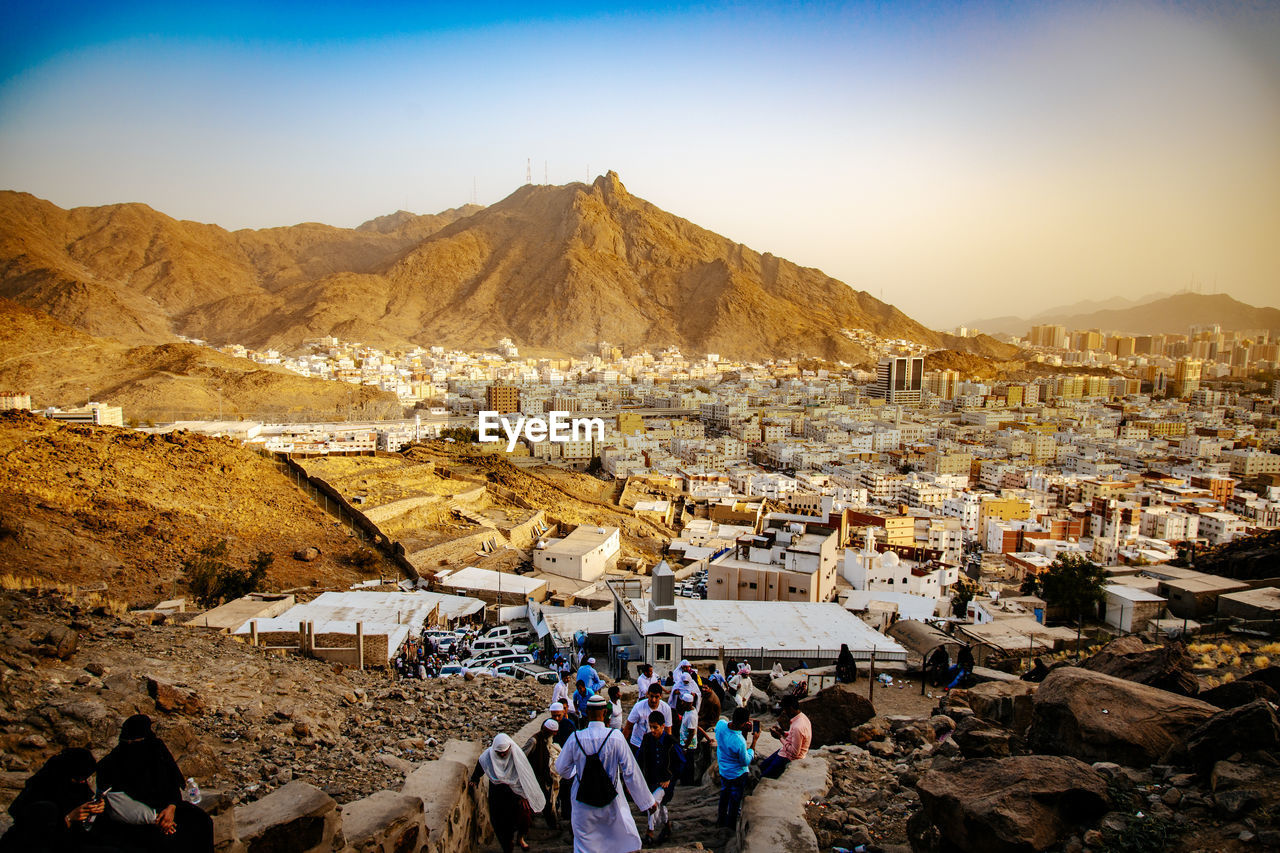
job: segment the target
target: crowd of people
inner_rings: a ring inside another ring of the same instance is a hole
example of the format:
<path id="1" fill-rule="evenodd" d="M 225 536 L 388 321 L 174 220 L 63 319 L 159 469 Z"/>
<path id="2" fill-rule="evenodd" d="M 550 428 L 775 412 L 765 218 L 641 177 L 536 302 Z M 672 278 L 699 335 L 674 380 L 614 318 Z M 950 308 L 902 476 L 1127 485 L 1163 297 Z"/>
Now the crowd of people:
<path id="1" fill-rule="evenodd" d="M 527 836 L 537 815 L 552 829 L 568 820 L 576 853 L 626 853 L 664 842 L 675 831 L 668 810 L 681 786 L 700 786 L 713 760 L 720 780 L 717 825 L 735 828 L 752 778 L 779 778 L 790 762 L 805 757 L 812 739 L 812 727 L 795 696 L 784 696 L 777 722 L 769 732 L 782 743 L 776 752 L 758 760 L 755 752 L 762 728 L 748 710 L 753 684 L 749 665 L 728 666 L 728 679 L 713 666 L 705 676 L 684 660 L 664 679 L 656 676 L 651 665 L 640 665 L 637 678 L 638 698 L 629 710 L 623 706 L 619 684 L 608 684 L 596 668 L 596 660 L 576 648 L 567 656 L 557 655 L 550 662 L 561 677 L 554 687 L 546 722 L 522 747 L 501 733 L 482 754 L 470 778 L 473 786 L 488 779 L 490 820 L 504 853 L 528 848 Z M 643 840 L 626 798 L 648 817 Z"/>
<path id="2" fill-rule="evenodd" d="M 0 838 L 0 853 L 180 853 L 213 853 L 213 820 L 198 806 L 199 792 L 184 779 L 169 750 L 152 729 L 150 717 L 136 714 L 123 722 L 118 745 L 99 761 L 85 748 L 69 748 L 54 755 L 30 777 L 8 809 L 14 825 Z"/>

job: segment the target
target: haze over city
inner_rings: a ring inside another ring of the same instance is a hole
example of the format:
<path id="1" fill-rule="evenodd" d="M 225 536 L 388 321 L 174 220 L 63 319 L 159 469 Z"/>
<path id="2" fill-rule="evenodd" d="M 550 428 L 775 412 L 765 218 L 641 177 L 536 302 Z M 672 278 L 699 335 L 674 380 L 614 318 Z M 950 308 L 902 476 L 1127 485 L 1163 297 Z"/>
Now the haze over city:
<path id="1" fill-rule="evenodd" d="M 1276 6 L 1109 3 L 1078 9 L 998 3 L 877 8 L 869 4 L 610 6 L 575 2 L 533 12 L 510 5 L 484 9 L 235 4 L 199 13 L 151 2 L 104 7 L 72 3 L 8 11 L 0 78 L 0 186 L 34 193 L 64 207 L 140 201 L 178 218 L 256 228 L 314 220 L 347 227 L 399 208 L 420 212 L 496 202 L 524 183 L 529 160 L 533 182 L 568 183 L 616 169 L 633 193 L 750 247 L 814 266 L 939 328 L 997 314 L 1030 314 L 1061 303 L 1202 287 L 1260 305 L 1273 304 L 1280 268 L 1280 22 Z"/>

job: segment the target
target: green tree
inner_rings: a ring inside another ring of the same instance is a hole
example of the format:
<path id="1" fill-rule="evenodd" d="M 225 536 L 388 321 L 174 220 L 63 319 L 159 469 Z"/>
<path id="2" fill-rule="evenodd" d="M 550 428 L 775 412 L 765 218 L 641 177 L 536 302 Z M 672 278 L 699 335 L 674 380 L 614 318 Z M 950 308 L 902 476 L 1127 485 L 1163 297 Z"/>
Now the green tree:
<path id="1" fill-rule="evenodd" d="M 229 599 L 238 598 L 261 588 L 267 572 L 274 560 L 274 555 L 260 550 L 249 562 L 247 567 L 237 567 L 227 561 L 228 545 L 225 539 L 216 541 L 210 540 L 191 557 L 183 562 L 184 580 L 189 591 L 198 604 L 203 607 L 214 607 Z"/>
<path id="2" fill-rule="evenodd" d="M 1040 596 L 1048 606 L 1062 608 L 1076 617 L 1078 624 L 1077 649 L 1079 646 L 1079 636 L 1086 611 L 1094 609 L 1106 599 L 1102 588 L 1107 582 L 1107 575 L 1103 568 L 1082 555 L 1060 553 L 1046 571 L 1038 576 L 1027 579 L 1023 586 L 1023 591 Z"/>

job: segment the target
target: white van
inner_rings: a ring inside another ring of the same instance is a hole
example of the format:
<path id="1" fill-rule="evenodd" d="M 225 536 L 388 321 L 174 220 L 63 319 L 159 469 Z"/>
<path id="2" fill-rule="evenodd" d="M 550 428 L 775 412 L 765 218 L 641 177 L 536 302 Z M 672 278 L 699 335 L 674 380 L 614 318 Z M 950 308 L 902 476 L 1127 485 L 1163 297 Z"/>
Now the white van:
<path id="1" fill-rule="evenodd" d="M 505 639 L 493 637 L 486 637 L 475 640 L 471 645 L 472 653 L 488 650 L 498 649 L 507 650 L 513 650 Z"/>

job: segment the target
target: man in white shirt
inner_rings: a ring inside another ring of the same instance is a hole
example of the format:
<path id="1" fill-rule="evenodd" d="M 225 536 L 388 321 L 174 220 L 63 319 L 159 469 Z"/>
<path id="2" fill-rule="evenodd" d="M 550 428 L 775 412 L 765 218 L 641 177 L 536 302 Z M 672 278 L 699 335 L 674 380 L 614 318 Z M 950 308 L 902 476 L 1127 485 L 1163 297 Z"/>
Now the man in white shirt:
<path id="1" fill-rule="evenodd" d="M 649 724 L 649 715 L 656 710 L 664 715 L 665 734 L 672 734 L 673 714 L 670 705 L 662 700 L 663 689 L 661 684 L 655 681 L 649 685 L 646 695 L 638 701 L 632 709 L 623 728 L 623 734 L 627 737 L 633 752 L 638 751 Z"/>
<path id="2" fill-rule="evenodd" d="M 637 680 L 638 695 L 642 697 L 646 696 L 649 685 L 658 680 L 654 675 L 652 665 L 647 663 L 642 663 L 639 668 L 640 674 Z"/>
<path id="3" fill-rule="evenodd" d="M 562 673 L 561 678 L 554 686 L 551 699 L 552 703 L 558 702 L 563 703 L 567 709 L 570 704 L 570 697 L 573 689 L 570 683 L 572 676 L 572 672 L 567 670 Z"/>
<path id="4" fill-rule="evenodd" d="M 623 783 L 638 809 L 651 813 L 658 806 L 647 786 L 638 764 L 620 735 L 605 726 L 603 721 L 609 704 L 603 695 L 596 694 L 587 703 L 588 726 L 569 738 L 556 761 L 555 769 L 562 777 L 573 776 L 572 795 L 575 799 L 571 821 L 575 853 L 632 853 L 641 849 L 642 843 L 635 823 L 623 793 Z M 593 806 L 576 799 L 588 758 L 598 754 L 607 776 L 614 781 L 616 796 L 606 806 Z"/>

